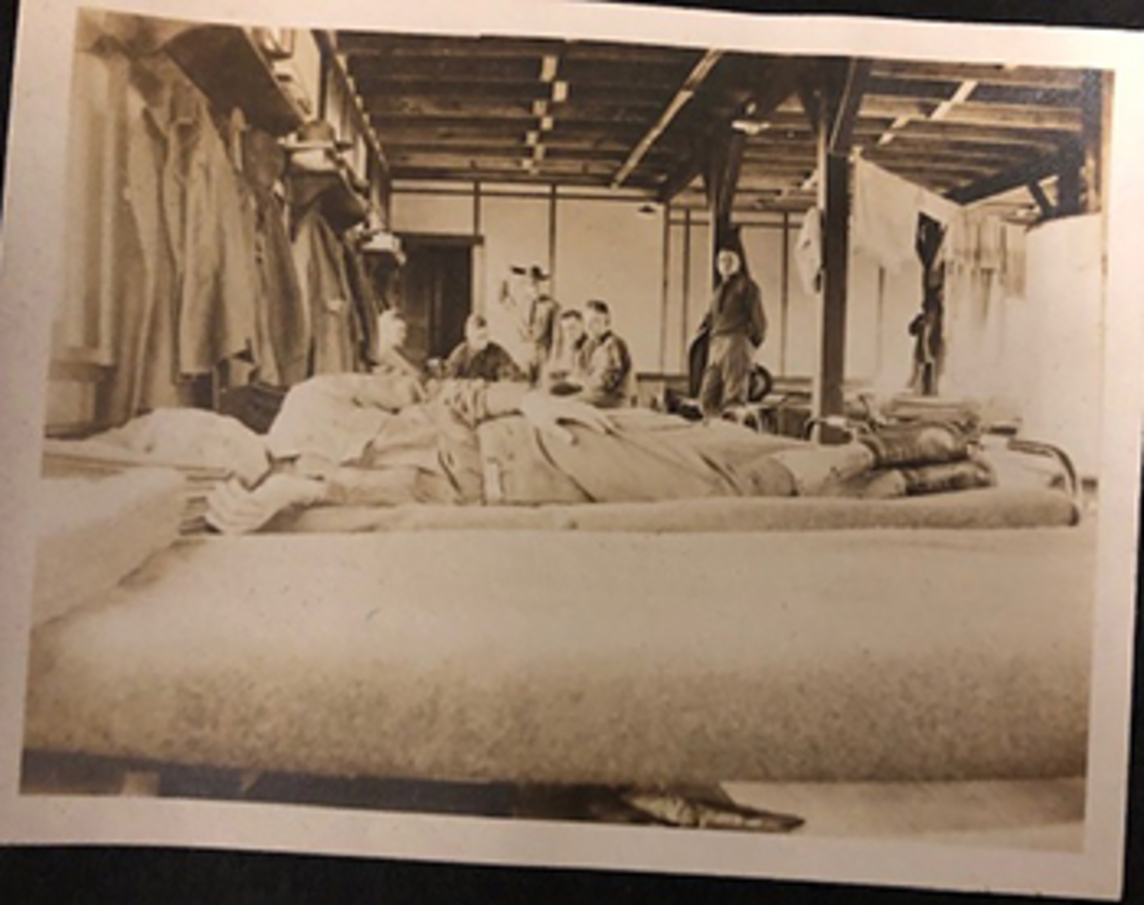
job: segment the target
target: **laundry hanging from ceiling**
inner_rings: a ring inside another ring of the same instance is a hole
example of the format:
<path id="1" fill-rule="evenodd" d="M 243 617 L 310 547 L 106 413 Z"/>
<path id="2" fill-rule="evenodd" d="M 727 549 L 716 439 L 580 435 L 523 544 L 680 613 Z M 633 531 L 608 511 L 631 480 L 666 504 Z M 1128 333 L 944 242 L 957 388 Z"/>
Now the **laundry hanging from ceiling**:
<path id="1" fill-rule="evenodd" d="M 905 266 L 916 262 L 915 242 L 920 215 L 924 214 L 945 225 L 956 219 L 961 210 L 959 205 L 859 157 L 854 164 L 854 185 L 852 239 L 854 250 L 864 253 L 891 272 L 896 272 Z"/>

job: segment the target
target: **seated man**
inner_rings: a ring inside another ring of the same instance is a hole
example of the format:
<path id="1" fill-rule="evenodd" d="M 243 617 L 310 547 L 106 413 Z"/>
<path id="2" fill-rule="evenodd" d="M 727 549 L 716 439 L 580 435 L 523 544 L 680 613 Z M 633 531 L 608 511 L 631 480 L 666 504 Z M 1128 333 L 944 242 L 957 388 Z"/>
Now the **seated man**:
<path id="1" fill-rule="evenodd" d="M 493 382 L 504 380 L 517 381 L 524 379 L 523 373 L 506 350 L 490 339 L 488 323 L 483 315 L 474 313 L 467 318 L 465 326 L 465 340 L 456 347 L 445 362 L 445 378 L 450 379 L 477 379 Z"/>
<path id="2" fill-rule="evenodd" d="M 703 427 L 666 415 L 637 408 L 606 414 L 577 398 L 553 396 L 513 382 L 449 381 L 430 387 L 406 377 L 343 374 L 315 377 L 292 388 L 265 441 L 271 465 L 261 479 L 248 485 L 234 480 L 215 489 L 209 500 L 208 522 L 220 532 L 239 533 L 256 530 L 281 511 L 298 505 L 392 505 L 420 502 L 478 505 L 658 501 L 738 496 L 861 495 L 870 488 L 899 495 L 909 490 L 886 477 L 897 476 L 903 450 L 947 469 L 964 466 L 961 487 L 989 484 L 987 468 L 966 458 L 965 439 L 942 427 L 891 445 L 864 442 L 832 447 L 751 432 L 726 422 Z"/>
<path id="3" fill-rule="evenodd" d="M 418 379 L 422 378 L 422 370 L 407 354 L 404 347 L 408 337 L 408 325 L 403 315 L 392 308 L 382 313 L 378 319 L 378 348 L 372 371 L 377 374 L 402 376 Z"/>
<path id="4" fill-rule="evenodd" d="M 587 303 L 586 329 L 588 338 L 583 354 L 585 372 L 581 390 L 575 397 L 598 407 L 613 408 L 627 405 L 631 395 L 632 362 L 626 343 L 611 330 L 610 313 L 607 303 L 601 300 L 592 300 Z"/>
<path id="5" fill-rule="evenodd" d="M 581 388 L 585 377 L 586 365 L 585 350 L 588 340 L 585 330 L 583 315 L 577 309 L 567 309 L 560 314 L 559 327 L 553 349 L 544 369 L 544 385 L 551 392 L 558 395 L 569 395 L 578 392 Z"/>

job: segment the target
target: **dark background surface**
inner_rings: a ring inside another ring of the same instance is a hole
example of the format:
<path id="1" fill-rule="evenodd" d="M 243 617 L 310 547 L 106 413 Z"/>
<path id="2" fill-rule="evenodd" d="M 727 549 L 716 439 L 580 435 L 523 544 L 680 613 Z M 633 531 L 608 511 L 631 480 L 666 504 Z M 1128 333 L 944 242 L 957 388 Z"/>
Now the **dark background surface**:
<path id="1" fill-rule="evenodd" d="M 678 877 L 615 872 L 501 868 L 375 860 L 148 848 L 43 848 L 0 849 L 0 900 L 7 902 L 144 903 L 193 902 L 497 902 L 524 903 L 559 901 L 642 902 L 791 902 L 795 903 L 1025 901 L 1035 900 L 833 885 Z M 638 4 L 786 13 L 847 13 L 919 19 L 1046 24 L 1144 29 L 1144 3 L 1139 0 L 1060 0 L 963 0 L 938 4 L 929 0 L 824 0 L 820 2 L 727 2 L 723 0 L 654 3 L 635 0 Z M 1139 749 L 1143 738 L 1138 706 L 1133 718 L 1130 805 L 1124 902 L 1144 902 L 1144 835 L 1139 821 L 1144 808 Z M 0 100 L 0 152 L 5 148 L 10 78 L 17 7 L 16 0 L 0 0 Z M 1138 652 L 1133 698 L 1138 702 L 1144 692 Z M 1144 639 L 1137 629 L 1137 652 Z"/>

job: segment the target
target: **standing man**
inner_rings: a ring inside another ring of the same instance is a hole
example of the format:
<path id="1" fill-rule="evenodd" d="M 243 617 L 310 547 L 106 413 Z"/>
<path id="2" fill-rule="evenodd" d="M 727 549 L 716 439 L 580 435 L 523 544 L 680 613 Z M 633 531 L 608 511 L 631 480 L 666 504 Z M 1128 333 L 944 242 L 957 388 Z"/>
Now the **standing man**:
<path id="1" fill-rule="evenodd" d="M 585 325 L 588 339 L 583 352 L 585 366 L 582 387 L 576 397 L 597 407 L 608 408 L 620 407 L 627 404 L 631 395 L 630 381 L 632 369 L 631 357 L 626 343 L 611 330 L 610 313 L 607 303 L 599 299 L 587 302 Z"/>
<path id="2" fill-rule="evenodd" d="M 488 322 L 482 314 L 474 313 L 467 318 L 465 326 L 465 339 L 451 353 L 445 364 L 445 377 L 449 379 L 477 379 L 493 382 L 504 380 L 518 381 L 524 378 L 520 370 L 504 348 L 490 340 Z"/>
<path id="3" fill-rule="evenodd" d="M 542 284 L 548 281 L 549 277 L 538 265 L 532 265 L 526 270 L 520 267 L 512 267 L 512 278 L 502 284 L 500 301 L 513 315 L 517 322 L 520 337 L 525 347 L 525 365 L 529 382 L 534 385 L 539 383 L 544 366 L 551 354 L 556 336 L 559 306 L 555 299 L 542 291 Z M 519 295 L 513 290 L 513 283 L 518 287 Z"/>
<path id="4" fill-rule="evenodd" d="M 708 352 L 699 392 L 701 408 L 706 418 L 717 417 L 730 406 L 745 404 L 748 400 L 748 388 L 754 350 L 764 342 L 767 324 L 762 305 L 759 287 L 744 270 L 739 251 L 723 246 L 717 253 L 716 264 L 720 279 L 706 319 L 710 335 Z"/>

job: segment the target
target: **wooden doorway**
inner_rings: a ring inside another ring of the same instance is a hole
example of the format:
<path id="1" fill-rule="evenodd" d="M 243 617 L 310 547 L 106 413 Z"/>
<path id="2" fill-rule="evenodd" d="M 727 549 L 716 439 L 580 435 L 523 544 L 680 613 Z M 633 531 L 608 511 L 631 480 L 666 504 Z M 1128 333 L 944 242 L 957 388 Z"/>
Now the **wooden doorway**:
<path id="1" fill-rule="evenodd" d="M 444 359 L 464 337 L 464 323 L 473 307 L 474 250 L 480 239 L 472 236 L 438 236 L 405 234 L 400 237 L 407 256 L 401 279 L 402 310 L 408 323 L 408 354 L 422 365 L 430 359 Z"/>

